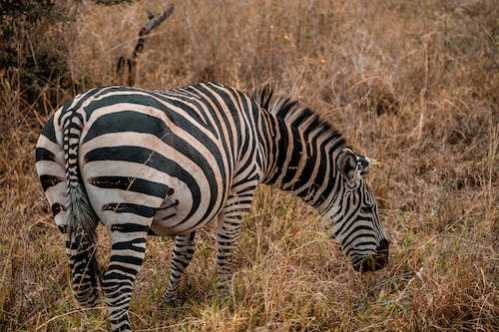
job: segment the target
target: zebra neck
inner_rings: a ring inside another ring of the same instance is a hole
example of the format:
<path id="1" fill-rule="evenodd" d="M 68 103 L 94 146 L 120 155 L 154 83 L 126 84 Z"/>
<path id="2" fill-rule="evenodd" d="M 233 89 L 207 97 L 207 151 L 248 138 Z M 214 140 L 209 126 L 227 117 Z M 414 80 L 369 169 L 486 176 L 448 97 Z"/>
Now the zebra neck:
<path id="1" fill-rule="evenodd" d="M 335 164 L 336 155 L 345 145 L 344 139 L 339 134 L 323 123 L 317 123 L 316 117 L 309 121 L 306 119 L 289 117 L 285 119 L 274 117 L 273 126 L 274 137 L 272 141 L 274 145 L 268 158 L 269 168 L 263 183 L 275 186 L 282 190 L 293 193 L 310 205 L 321 211 L 325 205 L 329 205 L 334 195 L 336 179 L 337 168 Z"/>

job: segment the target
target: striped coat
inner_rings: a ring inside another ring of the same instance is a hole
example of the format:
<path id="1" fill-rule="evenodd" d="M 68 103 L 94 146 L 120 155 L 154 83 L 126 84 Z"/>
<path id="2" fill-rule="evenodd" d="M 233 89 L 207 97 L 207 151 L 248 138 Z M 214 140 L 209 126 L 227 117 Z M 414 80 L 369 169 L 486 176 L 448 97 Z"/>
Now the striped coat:
<path id="1" fill-rule="evenodd" d="M 318 210 L 325 218 L 332 235 L 339 239 L 344 251 L 349 254 L 356 269 L 374 270 L 385 266 L 388 255 L 388 243 L 380 224 L 375 200 L 363 179 L 370 161 L 346 147 L 344 138 L 304 105 L 286 98 L 274 98 L 270 90 L 264 89 L 252 97 L 234 89 L 215 83 L 206 83 L 161 92 L 122 87 L 108 87 L 93 89 L 76 97 L 58 110 L 42 130 L 36 149 L 37 171 L 60 230 L 67 234 L 67 248 L 76 298 L 82 305 L 93 306 L 97 299 L 97 285 L 101 284 L 110 313 L 112 330 L 129 330 L 128 308 L 134 281 L 143 261 L 148 234 L 176 236 L 172 255 L 170 282 L 164 300 L 170 303 L 176 299 L 178 282 L 194 253 L 195 231 L 219 215 L 223 218 L 217 229 L 219 287 L 225 291 L 231 276 L 230 260 L 243 216 L 249 211 L 257 185 L 265 183 L 293 193 Z M 112 248 L 109 266 L 102 276 L 96 262 L 96 227 L 100 222 L 111 232 Z"/>

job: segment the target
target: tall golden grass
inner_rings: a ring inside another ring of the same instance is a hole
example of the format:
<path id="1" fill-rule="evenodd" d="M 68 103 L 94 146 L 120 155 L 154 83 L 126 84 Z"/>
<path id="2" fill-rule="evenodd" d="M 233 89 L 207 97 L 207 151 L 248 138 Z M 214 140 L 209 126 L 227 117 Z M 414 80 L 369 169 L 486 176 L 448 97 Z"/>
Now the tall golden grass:
<path id="1" fill-rule="evenodd" d="M 357 275 L 332 241 L 325 236 L 313 211 L 294 198 L 266 187 L 259 191 L 252 214 L 246 219 L 236 258 L 237 271 L 233 279 L 234 297 L 224 302 L 215 297 L 214 246 L 209 230 L 201 232 L 198 248 L 183 285 L 186 301 L 178 308 L 159 311 L 161 295 L 166 286 L 171 239 L 152 238 L 131 306 L 131 319 L 136 330 L 233 331 L 499 331 L 499 228 L 498 224 L 499 66 L 499 3 L 494 0 L 373 0 L 205 1 L 177 1 L 174 15 L 152 34 L 139 61 L 137 85 L 149 89 L 166 89 L 199 81 L 214 80 L 248 91 L 269 81 L 282 92 L 305 101 L 343 132 L 353 146 L 381 163 L 370 173 L 370 181 L 381 206 L 381 219 L 392 239 L 390 264 L 383 272 Z M 78 309 L 68 283 L 69 275 L 61 234 L 56 230 L 35 173 L 33 149 L 42 123 L 54 109 L 49 102 L 30 105 L 23 99 L 24 88 L 15 73 L 0 77 L 0 329 L 4 331 L 64 331 L 69 330 L 106 331 L 106 310 L 102 305 L 92 310 Z M 145 9 L 160 10 L 161 1 L 139 1 L 129 5 L 102 7 L 87 1 L 77 6 L 62 2 L 74 19 L 70 22 L 46 25 L 29 37 L 39 48 L 53 50 L 68 63 L 69 75 L 83 89 L 115 82 L 114 68 L 118 56 L 129 53 L 145 18 Z M 62 89 L 57 96 L 60 102 L 71 97 L 72 91 Z M 101 232 L 101 245 L 106 246 L 107 237 Z M 37 101 L 46 99 L 43 88 Z"/>

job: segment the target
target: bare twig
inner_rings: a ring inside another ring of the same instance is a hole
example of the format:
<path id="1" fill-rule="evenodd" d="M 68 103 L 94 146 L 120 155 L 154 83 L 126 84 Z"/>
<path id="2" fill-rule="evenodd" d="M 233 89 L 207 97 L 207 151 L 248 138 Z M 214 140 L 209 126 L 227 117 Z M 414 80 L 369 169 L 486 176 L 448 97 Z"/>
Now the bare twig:
<path id="1" fill-rule="evenodd" d="M 137 60 L 139 55 L 143 51 L 146 38 L 152 30 L 156 28 L 168 18 L 172 14 L 174 9 L 174 5 L 170 3 L 161 14 L 157 15 L 154 14 L 149 11 L 147 11 L 148 20 L 142 29 L 140 30 L 138 39 L 133 51 L 132 55 L 126 59 L 126 63 L 128 68 L 128 74 L 127 85 L 132 86 L 135 84 Z M 125 58 L 126 57 L 122 56 L 118 59 L 116 73 L 120 80 L 124 83 L 124 76 Z"/>

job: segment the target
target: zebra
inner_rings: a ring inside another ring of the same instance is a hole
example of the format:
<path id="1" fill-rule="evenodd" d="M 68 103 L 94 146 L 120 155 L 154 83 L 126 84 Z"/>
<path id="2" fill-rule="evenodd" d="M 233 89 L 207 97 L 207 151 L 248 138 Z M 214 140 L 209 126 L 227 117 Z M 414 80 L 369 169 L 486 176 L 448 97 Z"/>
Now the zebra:
<path id="1" fill-rule="evenodd" d="M 251 95 L 217 83 L 199 83 L 167 91 L 155 91 L 119 86 L 94 88 L 77 96 L 60 107 L 43 127 L 36 146 L 36 169 L 59 230 L 66 235 L 66 250 L 69 260 L 72 288 L 78 303 L 85 307 L 95 306 L 98 299 L 98 288 L 103 291 L 109 314 L 112 331 L 131 331 L 128 310 L 136 277 L 144 260 L 148 235 L 174 236 L 169 282 L 163 297 L 164 303 L 171 303 L 177 299 L 179 281 L 194 255 L 196 231 L 220 215 L 220 221 L 216 226 L 218 291 L 228 293 L 232 276 L 231 259 L 244 217 L 249 213 L 256 188 L 260 184 L 270 185 L 292 193 L 317 210 L 323 218 L 327 233 L 338 241 L 343 252 L 350 257 L 354 270 L 363 272 L 379 270 L 388 263 L 389 242 L 379 219 L 376 200 L 365 179 L 371 160 L 354 151 L 339 132 L 308 107 L 293 98 L 276 96 L 268 86 Z M 107 270 L 101 273 L 96 258 L 97 224 L 103 224 L 111 236 L 111 254 Z"/>

